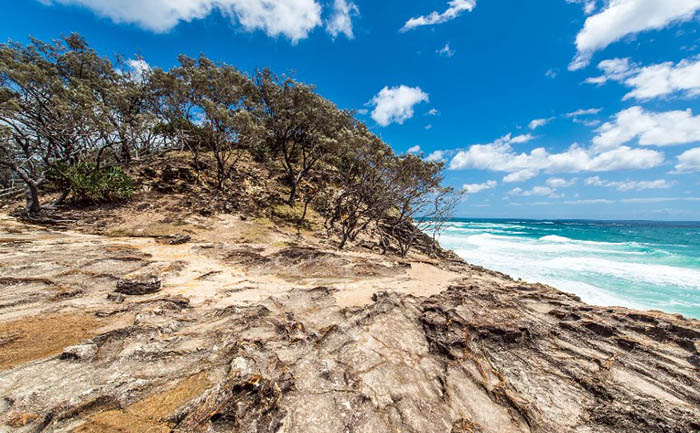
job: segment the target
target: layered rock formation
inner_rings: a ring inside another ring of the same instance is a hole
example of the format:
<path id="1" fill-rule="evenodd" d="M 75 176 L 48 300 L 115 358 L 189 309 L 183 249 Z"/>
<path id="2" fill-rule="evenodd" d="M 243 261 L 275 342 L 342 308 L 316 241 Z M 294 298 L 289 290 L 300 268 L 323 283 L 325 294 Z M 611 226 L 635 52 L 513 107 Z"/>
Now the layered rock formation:
<path id="1" fill-rule="evenodd" d="M 29 227 L 4 217 L 0 241 L 0 432 L 427 432 L 700 432 L 700 322 L 671 314 L 589 306 L 551 287 L 526 283 L 460 262 L 433 261 L 421 256 L 402 262 L 369 252 L 340 253 L 281 232 L 259 244 L 227 242 L 223 236 L 192 230 L 190 243 L 174 245 L 145 238 L 99 236 Z M 156 275 L 160 290 L 149 294 L 114 293 L 119 283 Z M 251 230 L 253 222 L 225 222 L 227 233 Z"/>

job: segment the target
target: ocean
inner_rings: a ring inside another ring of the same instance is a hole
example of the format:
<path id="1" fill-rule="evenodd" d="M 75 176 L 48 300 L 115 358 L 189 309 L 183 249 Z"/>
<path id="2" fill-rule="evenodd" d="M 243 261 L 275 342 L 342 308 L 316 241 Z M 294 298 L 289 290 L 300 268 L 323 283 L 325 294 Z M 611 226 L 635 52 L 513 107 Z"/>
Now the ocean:
<path id="1" fill-rule="evenodd" d="M 453 219 L 439 238 L 441 245 L 454 251 L 468 262 L 505 273 L 517 279 L 548 284 L 564 291 L 576 294 L 585 302 L 596 305 L 621 306 L 638 309 L 655 309 L 700 319 L 700 222 L 596 221 L 554 221 L 473 219 Z"/>

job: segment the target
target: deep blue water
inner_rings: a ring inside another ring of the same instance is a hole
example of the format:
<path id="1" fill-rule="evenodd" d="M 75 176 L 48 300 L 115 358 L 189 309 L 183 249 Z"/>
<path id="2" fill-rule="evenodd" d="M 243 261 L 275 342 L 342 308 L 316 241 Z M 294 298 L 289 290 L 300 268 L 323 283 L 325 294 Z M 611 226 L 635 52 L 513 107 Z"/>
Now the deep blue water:
<path id="1" fill-rule="evenodd" d="M 700 222 L 600 221 L 557 221 L 456 219 L 451 221 L 439 239 L 443 247 L 451 249 L 469 262 L 502 272 L 532 282 L 542 282 L 579 296 L 586 302 L 598 305 L 613 305 L 641 309 L 655 309 L 700 318 Z"/>

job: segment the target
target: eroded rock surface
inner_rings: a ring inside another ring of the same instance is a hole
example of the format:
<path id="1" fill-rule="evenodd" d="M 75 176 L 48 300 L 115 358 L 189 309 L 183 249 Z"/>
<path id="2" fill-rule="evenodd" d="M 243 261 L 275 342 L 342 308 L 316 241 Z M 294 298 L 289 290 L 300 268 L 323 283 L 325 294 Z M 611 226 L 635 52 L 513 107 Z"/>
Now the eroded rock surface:
<path id="1" fill-rule="evenodd" d="M 3 264 L 0 275 L 0 431 L 103 432 L 540 432 L 692 432 L 700 430 L 700 323 L 678 316 L 589 306 L 548 286 L 526 284 L 468 265 L 449 264 L 451 274 L 436 265 L 394 262 L 367 254 L 340 253 L 294 244 L 274 249 L 260 245 L 236 246 L 198 243 L 196 235 L 188 244 L 172 246 L 150 241 L 49 232 L 21 226 L 7 226 L 0 245 Z M 106 298 L 118 280 L 146 274 L 160 275 L 164 283 L 161 292 L 111 301 Z M 426 273 L 446 272 L 433 292 L 416 283 L 419 266 L 433 266 Z M 365 293 L 365 287 L 377 288 L 366 302 L 348 302 L 347 292 Z"/>

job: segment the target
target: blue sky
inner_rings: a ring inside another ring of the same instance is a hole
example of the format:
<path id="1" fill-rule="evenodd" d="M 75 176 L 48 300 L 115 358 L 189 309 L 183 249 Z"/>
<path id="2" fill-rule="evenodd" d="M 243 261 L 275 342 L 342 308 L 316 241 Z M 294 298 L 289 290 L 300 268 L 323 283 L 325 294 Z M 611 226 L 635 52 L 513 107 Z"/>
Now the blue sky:
<path id="1" fill-rule="evenodd" d="M 27 41 L 28 34 L 46 41 L 71 32 L 81 32 L 100 53 L 144 58 L 151 66 L 169 68 L 180 53 L 196 56 L 201 53 L 249 72 L 267 66 L 278 72 L 294 71 L 298 79 L 315 84 L 319 92 L 342 107 L 359 110 L 358 116 L 399 153 L 412 151 L 447 162 L 446 182 L 469 193 L 458 209 L 459 216 L 479 217 L 700 220 L 700 0 L 449 0 L 394 1 L 350 0 L 28 0 L 16 2 L 0 16 L 3 40 Z"/>

